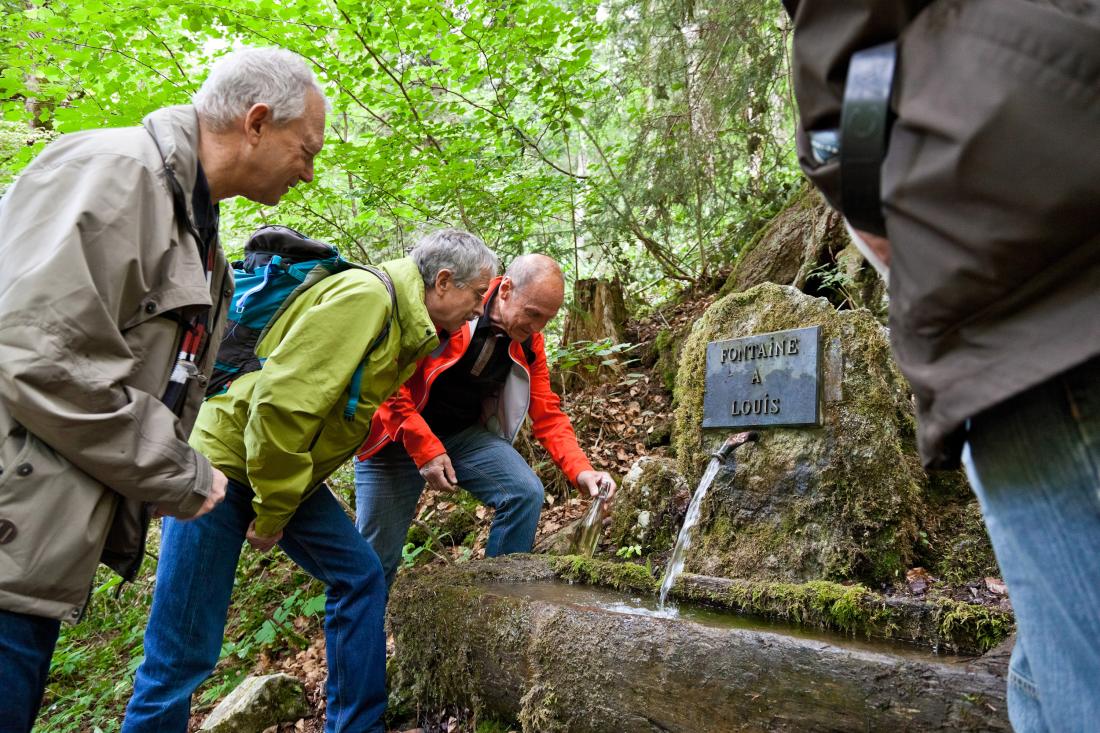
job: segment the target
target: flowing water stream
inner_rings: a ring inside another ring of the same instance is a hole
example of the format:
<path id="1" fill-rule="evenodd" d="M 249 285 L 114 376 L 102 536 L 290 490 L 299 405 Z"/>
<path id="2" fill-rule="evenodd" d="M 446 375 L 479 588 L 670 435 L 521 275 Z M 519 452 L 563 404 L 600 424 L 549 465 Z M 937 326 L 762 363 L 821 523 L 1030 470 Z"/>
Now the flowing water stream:
<path id="1" fill-rule="evenodd" d="M 700 481 L 690 504 L 662 583 L 659 598 L 659 611 L 665 612 L 667 594 L 682 571 L 685 563 L 686 555 L 691 543 L 692 530 L 699 522 L 701 514 L 701 505 L 709 488 L 714 481 L 724 462 L 721 456 L 715 456 L 710 461 Z"/>
<path id="2" fill-rule="evenodd" d="M 869 639 L 839 632 L 819 629 L 778 620 L 770 620 L 689 603 L 663 610 L 659 609 L 652 597 L 634 596 L 610 589 L 558 581 L 517 583 L 489 583 L 484 586 L 490 593 L 494 594 L 631 616 L 671 619 L 681 622 L 690 622 L 713 628 L 764 631 L 804 640 L 821 642 L 855 651 L 889 653 L 906 659 L 956 664 L 968 657 L 947 654 L 900 640 Z"/>

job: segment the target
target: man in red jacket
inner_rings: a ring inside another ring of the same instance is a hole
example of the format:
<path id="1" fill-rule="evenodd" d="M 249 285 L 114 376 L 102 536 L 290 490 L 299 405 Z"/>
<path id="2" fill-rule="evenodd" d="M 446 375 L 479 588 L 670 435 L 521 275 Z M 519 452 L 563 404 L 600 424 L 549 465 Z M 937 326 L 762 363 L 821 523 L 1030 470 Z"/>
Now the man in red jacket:
<path id="1" fill-rule="evenodd" d="M 584 496 L 595 496 L 605 483 L 613 494 L 615 485 L 608 473 L 594 470 L 579 446 L 569 419 L 560 410 L 560 399 L 551 389 L 542 332 L 564 301 L 564 280 L 559 266 L 545 255 L 531 254 L 516 258 L 503 277 L 491 282 L 481 315 L 450 334 L 441 334 L 441 347 L 420 362 L 415 373 L 375 415 L 369 437 L 358 453 L 355 469 L 358 529 L 374 548 L 392 585 L 405 537 L 425 482 L 436 489 L 452 489 L 459 485 L 496 510 L 486 550 L 487 557 L 531 550 L 543 500 L 543 484 L 511 444 L 529 414 L 534 435 Z"/>

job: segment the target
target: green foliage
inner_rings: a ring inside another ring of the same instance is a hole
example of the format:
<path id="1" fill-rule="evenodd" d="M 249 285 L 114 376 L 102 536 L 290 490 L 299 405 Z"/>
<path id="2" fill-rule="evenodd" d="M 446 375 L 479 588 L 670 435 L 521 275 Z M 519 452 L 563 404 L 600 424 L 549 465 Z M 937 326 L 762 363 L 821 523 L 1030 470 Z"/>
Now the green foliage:
<path id="1" fill-rule="evenodd" d="M 5 118 L 61 132 L 112 125 L 133 125 L 154 108 L 187 102 L 214 60 L 235 45 L 279 45 L 301 54 L 312 64 L 333 100 L 327 144 L 317 163 L 321 173 L 313 185 L 292 191 L 278 211 L 279 220 L 339 245 L 351 254 L 368 260 L 396 255 L 424 225 L 456 224 L 474 229 L 512 253 L 522 251 L 550 218 L 564 219 L 572 179 L 555 169 L 556 151 L 543 149 L 583 111 L 594 76 L 590 47 L 602 39 L 594 0 L 518 0 L 504 4 L 482 0 L 458 4 L 429 0 L 380 3 L 367 0 L 196 3 L 174 0 L 153 4 L 118 0 L 109 7 L 65 2 L 27 5 L 6 0 L 0 56 L 0 97 L 24 103 L 5 105 Z M 240 201 L 226 207 L 226 225 L 239 236 L 273 215 L 261 205 Z"/>
<path id="2" fill-rule="evenodd" d="M 787 125 L 790 115 L 785 55 L 788 27 L 776 0 L 635 3 L 592 0 L 471 0 L 457 4 L 440 0 L 327 0 L 227 0 L 214 4 L 169 0 L 153 4 L 114 0 L 110 4 L 0 0 L 0 89 L 4 120 L 23 129 L 14 148 L 0 131 L 0 189 L 52 135 L 93 127 L 133 125 L 155 108 L 189 101 L 212 62 L 233 47 L 278 45 L 293 50 L 311 62 L 333 102 L 325 148 L 317 160 L 317 181 L 290 191 L 277 211 L 241 200 L 223 206 L 223 242 L 237 245 L 257 225 L 275 219 L 338 245 L 352 257 L 371 262 L 396 256 L 425 228 L 448 224 L 472 229 L 507 256 L 534 250 L 557 256 L 572 277 L 616 273 L 648 294 L 667 288 L 669 277 L 688 280 L 705 276 L 713 259 L 729 259 L 797 177 Z"/>
<path id="3" fill-rule="evenodd" d="M 637 544 L 620 547 L 615 553 L 617 557 L 628 560 L 634 557 L 640 557 L 642 553 L 642 546 Z"/>
<path id="4" fill-rule="evenodd" d="M 624 358 L 623 355 L 637 348 L 639 344 L 623 343 L 613 343 L 611 337 L 596 341 L 580 340 L 563 345 L 556 342 L 547 342 L 546 346 L 547 362 L 552 370 L 559 373 L 577 373 L 582 370 L 592 374 L 602 367 L 614 367 L 627 365 L 633 360 Z M 619 381 L 630 385 L 645 375 L 639 374 L 627 374 Z"/>
<path id="5" fill-rule="evenodd" d="M 853 296 L 856 286 L 855 280 L 836 263 L 828 262 L 820 265 L 809 272 L 807 276 L 807 289 L 813 288 L 815 293 L 827 298 L 839 308 L 850 307 L 857 301 Z"/>
<path id="6" fill-rule="evenodd" d="M 57 136 L 52 131 L 40 128 L 35 128 L 16 122 L 0 119 L 0 196 L 13 179 L 17 171 L 23 168 L 34 153 L 40 148 L 42 143 Z"/>
<path id="7" fill-rule="evenodd" d="M 415 566 L 420 555 L 429 549 L 429 543 L 433 540 L 429 539 L 425 544 L 418 546 L 412 542 L 407 542 L 402 548 L 401 568 L 410 568 Z"/>

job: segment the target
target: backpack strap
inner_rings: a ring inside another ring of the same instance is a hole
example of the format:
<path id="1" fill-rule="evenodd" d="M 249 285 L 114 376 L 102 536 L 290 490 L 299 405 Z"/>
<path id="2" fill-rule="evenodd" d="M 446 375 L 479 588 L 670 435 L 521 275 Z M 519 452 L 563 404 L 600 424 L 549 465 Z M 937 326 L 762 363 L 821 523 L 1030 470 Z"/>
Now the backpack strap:
<path id="1" fill-rule="evenodd" d="M 391 304 L 390 315 L 377 337 L 372 341 L 363 359 L 353 373 L 349 388 L 349 398 L 344 410 L 344 418 L 349 421 L 353 420 L 357 410 L 363 375 L 367 361 L 376 349 L 385 341 L 389 334 L 391 325 L 398 312 L 398 306 L 395 288 L 392 281 L 384 271 L 369 265 L 357 265 L 355 266 L 372 273 L 382 281 L 390 296 Z"/>

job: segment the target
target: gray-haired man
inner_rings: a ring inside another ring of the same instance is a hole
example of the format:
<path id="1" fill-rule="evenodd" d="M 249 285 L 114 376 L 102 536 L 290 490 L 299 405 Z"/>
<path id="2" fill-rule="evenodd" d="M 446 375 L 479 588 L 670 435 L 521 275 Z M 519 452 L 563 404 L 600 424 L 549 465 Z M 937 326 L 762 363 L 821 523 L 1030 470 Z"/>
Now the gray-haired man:
<path id="1" fill-rule="evenodd" d="M 279 49 L 247 49 L 230 55 L 217 64 L 191 105 L 151 112 L 141 127 L 89 131 L 62 136 L 25 169 L 0 204 L 0 416 L 0 696 L 0 730 L 30 731 L 39 706 L 61 619 L 79 620 L 99 560 L 131 579 L 141 562 L 150 505 L 159 513 L 188 519 L 208 512 L 223 499 L 227 478 L 187 444 L 212 364 L 232 284 L 218 240 L 218 201 L 239 195 L 273 206 L 291 185 L 313 178 L 312 160 L 322 146 L 326 101 L 304 60 Z"/>
<path id="2" fill-rule="evenodd" d="M 322 482 L 348 459 L 366 436 L 375 409 L 411 375 L 416 362 L 438 346 L 437 330 L 456 330 L 475 314 L 498 262 L 480 238 L 450 229 L 417 247 L 410 257 L 380 264 L 395 294 L 374 274 L 354 268 L 328 277 L 306 289 L 270 326 L 254 350 L 264 361 L 261 369 L 236 377 L 224 392 L 205 401 L 190 442 L 230 477 L 226 500 L 209 514 L 193 522 L 165 521 L 153 606 L 145 637 L 145 660 L 136 673 L 135 690 L 126 711 L 123 731 L 187 731 L 191 694 L 217 664 L 238 558 L 244 541 L 264 553 L 277 543 L 291 559 L 326 585 L 325 626 L 328 667 L 326 731 L 381 732 L 386 699 L 384 617 L 386 586 L 378 558 Z M 350 415 L 346 410 L 349 400 L 358 406 Z"/>

